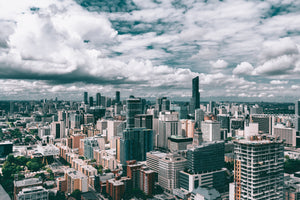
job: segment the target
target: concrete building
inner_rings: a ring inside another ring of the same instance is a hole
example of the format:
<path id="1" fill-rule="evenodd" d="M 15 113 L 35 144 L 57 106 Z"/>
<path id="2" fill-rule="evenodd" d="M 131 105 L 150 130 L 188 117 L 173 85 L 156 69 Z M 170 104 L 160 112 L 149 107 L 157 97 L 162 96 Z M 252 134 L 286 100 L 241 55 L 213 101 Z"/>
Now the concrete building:
<path id="1" fill-rule="evenodd" d="M 80 140 L 85 138 L 85 135 L 81 134 L 75 134 L 70 136 L 71 140 L 71 145 L 70 145 L 72 149 L 79 148 L 80 146 Z"/>
<path id="2" fill-rule="evenodd" d="M 64 121 L 61 121 L 57 122 L 52 122 L 51 125 L 51 135 L 53 135 L 55 139 L 60 139 L 65 137 L 65 123 Z"/>
<path id="3" fill-rule="evenodd" d="M 120 120 L 108 120 L 107 123 L 107 141 L 110 142 L 111 142 L 111 141 L 115 135 L 116 136 L 117 136 L 118 130 L 118 126 L 124 122 Z"/>
<path id="4" fill-rule="evenodd" d="M 238 140 L 234 141 L 234 152 L 235 156 L 234 167 L 234 182 L 235 200 L 260 200 L 266 199 L 279 200 L 283 200 L 283 188 L 284 184 L 283 173 L 284 155 L 283 142 L 271 137 L 261 136 L 253 136 L 249 139 Z"/>
<path id="5" fill-rule="evenodd" d="M 136 128 L 140 128 L 153 129 L 153 115 L 147 114 L 142 114 L 140 115 L 136 115 L 135 118 L 135 126 Z"/>
<path id="6" fill-rule="evenodd" d="M 87 124 L 94 123 L 94 115 L 92 114 L 84 114 L 84 124 Z"/>
<path id="7" fill-rule="evenodd" d="M 42 126 L 44 127 L 39 127 L 38 130 L 38 135 L 41 139 L 43 136 L 50 136 L 51 135 L 51 131 L 50 126 Z"/>
<path id="8" fill-rule="evenodd" d="M 17 195 L 16 194 L 17 198 L 16 200 L 48 200 L 49 198 L 49 191 L 44 188 L 41 186 L 34 186 L 36 187 L 23 188 Z"/>
<path id="9" fill-rule="evenodd" d="M 37 186 L 42 186 L 43 182 L 42 183 L 42 179 L 38 178 L 29 178 L 31 179 L 26 179 L 18 181 L 14 181 L 14 199 L 17 199 L 17 193 L 18 195 L 20 191 L 21 192 L 24 188 L 29 188 Z"/>
<path id="10" fill-rule="evenodd" d="M 94 159 L 94 150 L 99 149 L 105 149 L 105 145 L 104 138 L 98 137 L 89 137 L 84 139 L 83 138 L 84 144 L 84 156 L 88 158 L 89 159 Z"/>
<path id="11" fill-rule="evenodd" d="M 180 171 L 179 175 L 180 179 L 180 185 L 179 183 L 180 188 L 186 191 L 191 192 L 195 189 L 199 187 L 214 188 L 219 191 L 222 192 L 226 191 L 226 168 L 223 168 L 223 169 L 212 171 L 200 173 L 195 174 L 184 171 Z"/>
<path id="12" fill-rule="evenodd" d="M 220 122 L 216 121 L 208 120 L 202 122 L 201 129 L 203 135 L 202 136 L 204 141 L 217 141 L 221 139 L 220 126 Z"/>
<path id="13" fill-rule="evenodd" d="M 231 118 L 230 121 L 230 129 L 229 136 L 234 137 L 237 130 L 244 130 L 244 119 L 242 118 Z"/>
<path id="14" fill-rule="evenodd" d="M 168 150 L 171 152 L 175 152 L 179 151 L 186 150 L 188 145 L 191 145 L 193 142 L 193 138 L 178 136 L 174 136 L 174 135 L 168 138 Z"/>
<path id="15" fill-rule="evenodd" d="M 250 115 L 250 122 L 257 123 L 258 123 L 258 129 L 260 133 L 265 134 L 272 134 L 272 117 L 268 115 Z"/>
<path id="16" fill-rule="evenodd" d="M 158 174 L 159 170 L 159 160 L 165 157 L 166 157 L 167 154 L 159 151 L 150 151 L 152 152 L 148 152 L 146 156 L 147 156 L 147 166 L 156 173 Z"/>
<path id="17" fill-rule="evenodd" d="M 193 120 L 189 120 L 183 119 L 185 120 L 180 120 L 181 125 L 181 129 L 182 133 L 179 135 L 185 136 L 183 137 L 188 137 L 193 138 L 194 134 L 195 121 Z"/>
<path id="18" fill-rule="evenodd" d="M 179 130 L 181 130 L 180 123 L 179 124 L 178 113 L 176 112 L 168 111 L 166 112 L 161 112 L 159 113 L 158 128 L 158 133 L 156 141 L 157 141 L 157 146 L 160 148 L 167 149 L 168 147 L 168 138 L 175 134 L 175 136 L 179 135 Z"/>
<path id="19" fill-rule="evenodd" d="M 290 146 L 296 147 L 297 136 L 296 132 L 297 133 L 296 129 L 286 127 L 282 124 L 278 124 L 273 127 L 273 136 L 278 137 L 282 140 L 283 140 L 285 145 Z"/>
<path id="20" fill-rule="evenodd" d="M 173 189 L 178 188 L 179 186 L 179 172 L 183 170 L 186 166 L 187 162 L 187 160 L 179 155 L 175 154 L 167 154 L 166 156 L 160 159 L 159 160 L 159 165 L 158 163 L 159 168 L 158 173 L 158 181 L 160 186 L 167 192 L 172 193 Z"/>
<path id="21" fill-rule="evenodd" d="M 228 133 L 230 130 L 230 116 L 226 114 L 219 114 L 218 116 L 217 114 L 217 119 L 220 123 L 220 128 L 223 129 L 227 129 Z"/>
<path id="22" fill-rule="evenodd" d="M 67 182 L 67 192 L 71 194 L 71 193 L 77 189 L 81 191 L 82 192 L 87 192 L 88 190 L 88 177 L 82 173 L 72 168 L 68 168 L 65 172 L 65 178 Z"/>
<path id="23" fill-rule="evenodd" d="M 259 131 L 259 124 L 257 123 L 249 123 L 245 125 L 244 128 L 244 136 L 245 138 L 249 138 L 251 136 L 258 135 Z"/>
<path id="24" fill-rule="evenodd" d="M 284 194 L 285 197 L 284 200 L 299 200 L 300 198 L 300 174 L 299 172 L 291 175 L 285 175 L 284 180 L 285 185 Z"/>
<path id="25" fill-rule="evenodd" d="M 191 192 L 190 200 L 222 200 L 221 196 L 219 192 L 213 188 L 209 188 L 199 187 L 195 189 Z"/>
<path id="26" fill-rule="evenodd" d="M 1 200 L 11 200 L 10 196 L 8 194 L 4 189 L 0 183 L 0 194 Z"/>
<path id="27" fill-rule="evenodd" d="M 224 142 L 219 141 L 217 142 L 205 142 L 198 146 L 194 146 L 187 150 L 186 154 L 187 162 L 187 167 L 185 171 L 180 171 L 180 188 L 185 190 L 191 192 L 199 187 L 199 186 L 204 187 L 212 187 L 216 189 L 220 192 L 226 191 L 225 176 L 226 169 L 224 167 L 224 151 L 225 147 Z"/>
<path id="28" fill-rule="evenodd" d="M 112 200 L 121 200 L 125 192 L 125 183 L 120 180 L 112 179 L 106 181 L 106 193 L 109 194 Z"/>
<path id="29" fill-rule="evenodd" d="M 154 171 L 146 167 L 142 167 L 140 171 L 140 179 L 139 188 L 147 195 L 151 196 L 153 194 L 154 190 L 155 180 L 155 176 L 156 176 Z"/>

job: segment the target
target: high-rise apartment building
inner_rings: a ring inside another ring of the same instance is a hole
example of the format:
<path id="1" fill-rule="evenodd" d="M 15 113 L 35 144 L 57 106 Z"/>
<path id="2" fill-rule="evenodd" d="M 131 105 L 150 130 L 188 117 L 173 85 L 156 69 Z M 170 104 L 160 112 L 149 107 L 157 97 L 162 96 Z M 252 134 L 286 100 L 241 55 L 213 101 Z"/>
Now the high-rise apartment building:
<path id="1" fill-rule="evenodd" d="M 88 177 L 82 173 L 72 168 L 68 168 L 65 172 L 65 178 L 67 182 L 67 192 L 70 193 L 74 192 L 77 189 L 81 191 L 82 192 L 87 192 L 88 190 Z"/>
<path id="2" fill-rule="evenodd" d="M 283 142 L 278 140 L 279 139 L 263 136 L 251 136 L 250 139 L 246 139 L 234 141 L 234 155 L 235 159 L 234 164 L 234 200 L 280 200 L 284 199 L 283 195 L 284 179 L 284 151 Z"/>

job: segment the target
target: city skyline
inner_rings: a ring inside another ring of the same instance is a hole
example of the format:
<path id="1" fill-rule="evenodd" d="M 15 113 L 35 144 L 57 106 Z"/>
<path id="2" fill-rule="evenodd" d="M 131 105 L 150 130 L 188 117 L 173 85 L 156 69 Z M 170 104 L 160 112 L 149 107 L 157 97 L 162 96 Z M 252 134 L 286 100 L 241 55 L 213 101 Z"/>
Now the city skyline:
<path id="1" fill-rule="evenodd" d="M 296 1 L 247 1 L 243 0 L 211 1 L 143 1 L 135 0 L 98 2 L 90 0 L 38 1 L 31 0 L 21 3 L 13 1 L 0 3 L 0 24 L 2 28 L 0 32 L 0 84 L 1 100 L 13 100 L 51 98 L 70 100 L 81 100 L 84 90 L 94 95 L 98 92 L 105 96 L 112 96 L 115 91 L 121 91 L 122 97 L 132 95 L 152 98 L 162 96 L 191 99 L 191 79 L 199 75 L 199 87 L 202 99 L 230 99 L 274 101 L 286 101 L 293 102 L 299 98 L 300 82 L 298 78 L 300 74 L 299 27 L 295 19 L 300 17 L 300 3 Z"/>

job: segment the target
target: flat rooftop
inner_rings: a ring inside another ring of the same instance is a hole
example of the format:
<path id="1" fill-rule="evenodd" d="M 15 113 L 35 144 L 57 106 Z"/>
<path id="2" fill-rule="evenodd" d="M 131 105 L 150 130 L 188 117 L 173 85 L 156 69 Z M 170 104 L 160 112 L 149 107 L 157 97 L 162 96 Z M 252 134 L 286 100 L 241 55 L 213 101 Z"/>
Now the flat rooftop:
<path id="1" fill-rule="evenodd" d="M 15 187 L 23 187 L 27 186 L 34 185 L 42 184 L 42 180 L 41 180 L 38 178 L 29 178 L 31 179 L 26 179 L 18 181 L 15 181 L 14 184 Z"/>

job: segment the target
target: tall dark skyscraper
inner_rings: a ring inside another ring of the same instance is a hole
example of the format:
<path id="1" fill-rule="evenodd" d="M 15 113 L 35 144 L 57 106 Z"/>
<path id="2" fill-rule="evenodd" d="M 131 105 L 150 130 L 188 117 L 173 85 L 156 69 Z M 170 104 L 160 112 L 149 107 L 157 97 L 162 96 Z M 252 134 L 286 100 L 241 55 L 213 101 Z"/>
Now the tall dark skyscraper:
<path id="1" fill-rule="evenodd" d="M 84 104 L 88 104 L 88 92 L 84 92 Z"/>
<path id="2" fill-rule="evenodd" d="M 89 106 L 92 107 L 93 105 L 93 97 L 89 97 Z"/>
<path id="3" fill-rule="evenodd" d="M 120 101 L 120 91 L 116 91 L 116 100 L 115 98 L 116 103 L 119 103 Z"/>
<path id="4" fill-rule="evenodd" d="M 101 95 L 102 94 L 98 93 L 96 95 L 96 106 L 101 106 Z"/>
<path id="5" fill-rule="evenodd" d="M 192 96 L 190 108 L 192 110 L 189 112 L 193 114 L 195 111 L 195 109 L 200 108 L 200 100 L 199 83 L 199 78 L 198 76 L 192 79 Z"/>
<path id="6" fill-rule="evenodd" d="M 130 97 L 132 98 L 127 99 L 126 106 L 127 104 L 126 121 L 127 119 L 126 128 L 134 128 L 135 122 L 135 115 L 140 114 L 142 114 L 142 103 L 140 98 L 135 98 Z"/>

